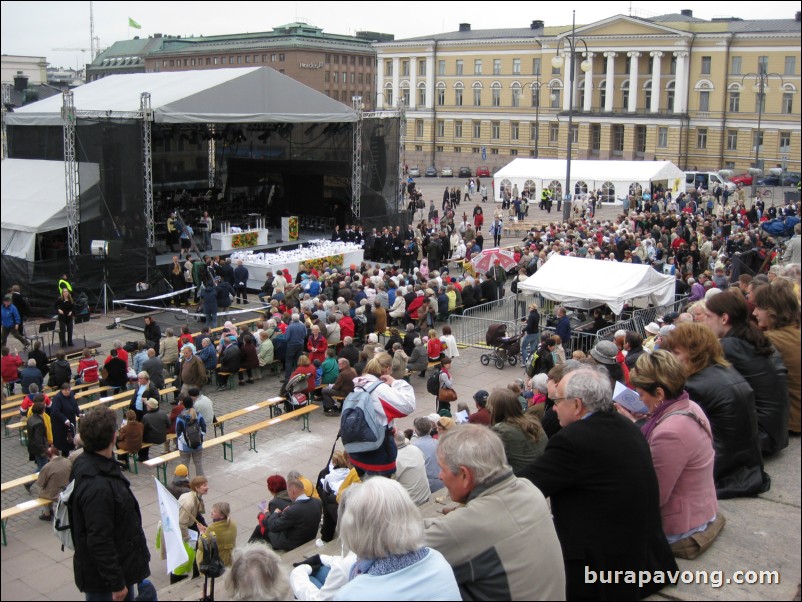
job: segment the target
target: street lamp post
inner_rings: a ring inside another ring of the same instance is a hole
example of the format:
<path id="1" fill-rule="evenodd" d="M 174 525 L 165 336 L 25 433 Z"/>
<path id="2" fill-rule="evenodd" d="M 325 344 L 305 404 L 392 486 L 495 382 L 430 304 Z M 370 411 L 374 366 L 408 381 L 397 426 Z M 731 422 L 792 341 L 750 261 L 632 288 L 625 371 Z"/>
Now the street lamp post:
<path id="1" fill-rule="evenodd" d="M 753 166 L 754 172 L 752 183 L 752 195 L 754 199 L 757 188 L 757 176 L 761 171 L 759 160 L 760 147 L 762 146 L 762 117 L 765 101 L 765 94 L 770 78 L 774 77 L 780 80 L 782 86 L 784 82 L 782 76 L 776 73 L 769 73 L 765 71 L 764 65 L 760 65 L 757 73 L 752 72 L 747 74 L 742 77 L 742 85 L 748 79 L 753 79 L 753 90 L 757 95 L 757 105 L 758 115 L 757 130 L 754 142 L 755 148 L 755 154 Z"/>
<path id="2" fill-rule="evenodd" d="M 540 80 L 540 73 L 536 73 L 537 81 L 532 84 L 532 95 L 536 110 L 536 121 L 534 158 L 539 158 L 539 120 L 540 98 L 541 87 Z"/>
<path id="3" fill-rule="evenodd" d="M 589 54 L 588 46 L 584 40 L 575 38 L 575 11 L 572 11 L 572 29 L 570 38 L 561 38 L 557 47 L 557 53 L 551 62 L 554 67 L 559 68 L 564 64 L 564 60 L 560 54 L 561 45 L 564 51 L 568 45 L 570 63 L 569 80 L 570 84 L 569 93 L 568 122 L 568 134 L 566 168 L 566 185 L 563 204 L 563 220 L 569 220 L 573 196 L 571 192 L 571 170 L 573 135 L 572 127 L 574 106 L 575 64 L 576 60 L 577 44 L 580 43 L 584 48 L 585 55 Z M 592 67 L 591 60 L 585 59 L 580 67 L 583 72 L 587 72 Z"/>

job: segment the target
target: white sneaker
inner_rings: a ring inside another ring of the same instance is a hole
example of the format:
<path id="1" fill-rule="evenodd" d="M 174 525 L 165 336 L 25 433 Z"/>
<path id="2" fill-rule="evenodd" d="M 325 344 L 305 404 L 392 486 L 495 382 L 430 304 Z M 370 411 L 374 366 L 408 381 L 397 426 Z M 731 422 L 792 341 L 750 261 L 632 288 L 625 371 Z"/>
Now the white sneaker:
<path id="1" fill-rule="evenodd" d="M 320 548 L 324 547 L 325 543 L 321 540 L 323 539 L 316 539 L 315 543 L 316 547 Z"/>

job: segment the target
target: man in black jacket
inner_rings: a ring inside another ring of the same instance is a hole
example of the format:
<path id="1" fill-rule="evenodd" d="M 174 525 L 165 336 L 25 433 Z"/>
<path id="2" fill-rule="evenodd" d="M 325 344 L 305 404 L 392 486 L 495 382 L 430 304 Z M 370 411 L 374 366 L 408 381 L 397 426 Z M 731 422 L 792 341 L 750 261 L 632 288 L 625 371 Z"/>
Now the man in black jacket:
<path id="1" fill-rule="evenodd" d="M 241 366 L 241 359 L 239 347 L 234 336 L 224 338 L 225 347 L 220 357 L 220 365 L 217 372 L 218 391 L 227 389 L 228 378 L 234 375 L 237 375 Z"/>
<path id="2" fill-rule="evenodd" d="M 116 441 L 117 426 L 115 411 L 103 406 L 89 412 L 81 419 L 81 436 L 85 450 L 74 462 L 71 477 L 75 483 L 69 506 L 73 540 L 75 548 L 73 563 L 76 587 L 90 599 L 123 600 L 128 599 L 129 588 L 150 576 L 150 554 L 142 526 L 139 505 L 112 454 Z"/>
<path id="3" fill-rule="evenodd" d="M 320 523 L 322 504 L 318 498 L 311 498 L 305 495 L 303 483 L 297 479 L 289 479 L 287 483 L 287 492 L 293 503 L 283 509 L 278 508 L 272 512 L 267 520 L 267 535 L 270 543 L 276 551 L 290 551 L 315 538 Z"/>
<path id="4" fill-rule="evenodd" d="M 149 345 L 155 349 L 156 356 L 159 354 L 160 346 L 161 330 L 159 324 L 152 319 L 149 315 L 144 318 L 144 337 L 147 342 L 148 340 Z"/>

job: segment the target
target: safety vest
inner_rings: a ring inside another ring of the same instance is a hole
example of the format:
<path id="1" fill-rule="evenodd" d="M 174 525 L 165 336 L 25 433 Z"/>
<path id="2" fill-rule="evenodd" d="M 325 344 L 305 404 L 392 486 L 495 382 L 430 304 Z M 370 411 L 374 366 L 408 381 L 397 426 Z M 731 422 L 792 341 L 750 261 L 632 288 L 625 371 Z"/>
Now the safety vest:
<path id="1" fill-rule="evenodd" d="M 71 294 L 72 290 L 73 290 L 71 285 L 68 281 L 64 279 L 60 279 L 58 283 L 58 291 L 60 296 L 62 294 L 62 290 L 66 288 Z"/>

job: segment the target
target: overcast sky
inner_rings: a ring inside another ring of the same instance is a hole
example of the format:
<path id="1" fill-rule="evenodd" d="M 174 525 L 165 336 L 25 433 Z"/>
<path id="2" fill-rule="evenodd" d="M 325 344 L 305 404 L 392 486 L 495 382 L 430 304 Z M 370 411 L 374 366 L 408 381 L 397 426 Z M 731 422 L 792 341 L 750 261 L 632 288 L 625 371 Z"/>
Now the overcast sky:
<path id="1" fill-rule="evenodd" d="M 101 48 L 136 35 L 144 37 L 157 33 L 186 36 L 268 31 L 277 26 L 299 20 L 321 27 L 328 33 L 349 34 L 362 30 L 394 34 L 399 39 L 456 30 L 461 22 L 470 23 L 474 29 L 527 27 L 535 19 L 544 20 L 547 26 L 571 24 L 571 9 L 576 9 L 577 24 L 585 24 L 619 14 L 647 17 L 688 9 L 693 10 L 694 16 L 705 19 L 721 16 L 734 16 L 746 19 L 791 19 L 800 8 L 800 1 L 742 2 L 703 2 L 682 0 L 674 3 L 656 2 L 553 2 L 549 3 L 489 1 L 451 2 L 320 2 L 298 1 L 275 2 L 197 1 L 186 2 L 94 2 L 95 36 L 99 38 Z M 53 67 L 73 67 L 89 62 L 90 32 L 90 1 L 3 1 L 0 23 L 2 54 L 44 56 Z M 128 28 L 128 17 L 141 24 L 142 30 Z M 56 47 L 88 50 L 55 51 Z"/>

